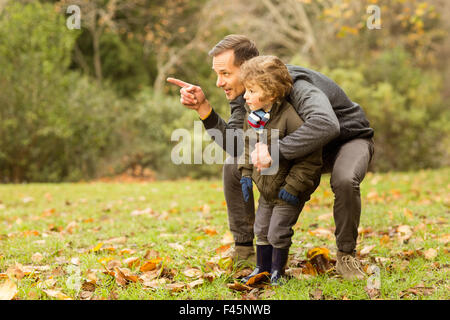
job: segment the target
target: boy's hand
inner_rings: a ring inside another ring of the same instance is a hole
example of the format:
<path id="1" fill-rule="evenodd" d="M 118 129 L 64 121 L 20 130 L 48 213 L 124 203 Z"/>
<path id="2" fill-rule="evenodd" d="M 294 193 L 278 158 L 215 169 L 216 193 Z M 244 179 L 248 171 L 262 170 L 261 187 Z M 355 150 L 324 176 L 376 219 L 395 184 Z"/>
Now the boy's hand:
<path id="1" fill-rule="evenodd" d="M 298 197 L 291 194 L 283 188 L 282 188 L 279 193 L 278 197 L 283 200 L 294 206 L 298 206 L 299 204 L 299 199 Z"/>
<path id="2" fill-rule="evenodd" d="M 242 191 L 245 202 L 249 202 L 248 201 L 250 197 L 250 190 L 252 190 L 252 179 L 249 177 L 242 177 L 240 181 L 242 189 Z"/>
<path id="3" fill-rule="evenodd" d="M 268 146 L 261 142 L 259 142 L 255 144 L 255 149 L 251 154 L 251 159 L 253 164 L 258 170 L 260 173 L 262 169 L 271 167 L 270 166 L 272 161 L 272 159 L 268 150 Z"/>

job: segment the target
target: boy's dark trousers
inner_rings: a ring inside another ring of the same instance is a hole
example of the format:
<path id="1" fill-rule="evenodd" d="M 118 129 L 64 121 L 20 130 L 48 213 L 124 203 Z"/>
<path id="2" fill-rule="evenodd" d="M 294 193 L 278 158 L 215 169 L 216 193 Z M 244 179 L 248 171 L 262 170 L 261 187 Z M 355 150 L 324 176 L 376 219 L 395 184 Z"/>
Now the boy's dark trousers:
<path id="1" fill-rule="evenodd" d="M 275 248 L 284 249 L 289 249 L 292 243 L 291 239 L 294 232 L 292 228 L 297 221 L 300 213 L 303 208 L 304 204 L 308 201 L 313 190 L 301 197 L 299 206 L 295 206 L 288 204 L 274 204 L 267 202 L 263 196 L 260 196 L 254 227 L 254 232 L 256 236 L 256 245 L 271 245 Z M 321 181 L 319 180 L 316 185 Z"/>
<path id="2" fill-rule="evenodd" d="M 335 196 L 333 212 L 336 229 L 335 234 L 338 250 L 345 252 L 352 252 L 356 246 L 361 211 L 360 184 L 363 180 L 374 152 L 373 139 L 353 139 L 323 155 L 324 165 L 323 172 L 331 172 L 330 185 Z M 225 163 L 223 169 L 224 194 L 227 205 L 229 226 L 234 238 L 235 242 L 240 243 L 252 242 L 254 237 L 253 227 L 255 218 L 254 198 L 251 192 L 249 202 L 244 202 L 240 181 L 241 175 L 237 167 L 237 159 L 229 157 Z"/>

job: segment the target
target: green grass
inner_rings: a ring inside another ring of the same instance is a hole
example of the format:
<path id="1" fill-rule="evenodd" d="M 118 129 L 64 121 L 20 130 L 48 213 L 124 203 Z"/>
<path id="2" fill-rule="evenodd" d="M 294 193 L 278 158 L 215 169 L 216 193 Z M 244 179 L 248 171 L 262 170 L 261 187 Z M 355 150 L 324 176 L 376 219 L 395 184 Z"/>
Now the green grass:
<path id="1" fill-rule="evenodd" d="M 71 184 L 44 184 L 0 185 L 0 273 L 4 273 L 17 262 L 25 266 L 49 266 L 49 271 L 42 271 L 37 275 L 28 275 L 17 281 L 18 293 L 15 299 L 51 299 L 44 291 L 43 282 L 51 277 L 57 282 L 47 287 L 57 289 L 74 299 L 80 299 L 80 292 L 67 285 L 70 273 L 52 274 L 56 267 L 66 269 L 71 258 L 80 258 L 81 277 L 85 280 L 87 269 L 103 269 L 98 259 L 109 258 L 121 261 L 129 257 L 143 258 L 148 249 L 156 250 L 164 259 L 165 267 L 175 272 L 170 282 L 188 283 L 194 281 L 182 273 L 185 269 L 196 268 L 208 273 L 207 262 L 217 255 L 216 251 L 228 230 L 226 209 L 221 181 L 182 181 L 127 184 L 89 183 Z M 381 286 L 378 299 L 449 299 L 448 223 L 450 200 L 450 168 L 407 173 L 368 174 L 361 186 L 363 208 L 360 227 L 367 231 L 359 237 L 357 250 L 370 245 L 376 245 L 362 261 L 367 265 L 376 265 L 380 268 Z M 92 298 L 101 299 L 239 299 L 246 297 L 243 293 L 229 289 L 226 283 L 232 283 L 235 269 L 195 288 L 173 292 L 164 286 L 157 289 L 147 288 L 138 282 L 123 287 L 118 285 L 113 276 L 97 272 L 98 282 Z M 336 251 L 334 236 L 317 236 L 308 232 L 320 228 L 334 230 L 333 218 L 324 216 L 332 212 L 333 195 L 329 186 L 329 176 L 323 176 L 321 185 L 303 211 L 295 228 L 291 255 L 305 259 L 308 249 L 318 246 L 329 248 L 333 259 Z M 321 290 L 324 299 L 370 299 L 365 289 L 366 281 L 346 281 L 336 275 L 330 274 L 301 279 L 289 278 L 284 286 L 259 291 L 259 299 L 311 299 L 313 290 Z M 105 240 L 126 236 L 126 242 L 106 245 L 102 247 L 115 246 L 115 251 L 101 250 L 94 252 L 89 250 Z M 409 225 L 413 233 L 407 242 L 400 241 L 395 230 L 400 225 Z M 150 208 L 156 213 L 152 215 L 132 215 L 132 211 Z M 420 254 L 431 248 L 437 250 L 437 257 L 430 259 Z M 44 258 L 36 263 L 31 257 L 38 251 Z M 77 223 L 71 233 L 64 231 L 71 222 Z M 136 252 L 120 255 L 119 251 L 126 248 Z M 432 290 L 417 290 L 411 293 L 418 284 Z M 406 257 L 402 252 L 417 251 L 412 257 Z M 218 234 L 207 234 L 204 228 L 216 230 Z M 173 244 L 183 245 L 183 250 L 174 249 Z M 135 274 L 140 275 L 139 269 L 131 269 Z M 26 197 L 34 198 L 27 203 Z"/>

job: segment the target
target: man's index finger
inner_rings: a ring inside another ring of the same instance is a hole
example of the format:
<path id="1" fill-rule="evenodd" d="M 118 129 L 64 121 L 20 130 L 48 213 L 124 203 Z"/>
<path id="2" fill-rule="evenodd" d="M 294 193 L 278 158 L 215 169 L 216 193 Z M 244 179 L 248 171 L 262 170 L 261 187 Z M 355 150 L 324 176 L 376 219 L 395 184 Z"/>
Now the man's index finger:
<path id="1" fill-rule="evenodd" d="M 167 77 L 167 82 L 171 83 L 183 88 L 185 87 L 192 86 L 192 85 L 188 83 L 178 79 L 169 77 L 168 79 Z"/>

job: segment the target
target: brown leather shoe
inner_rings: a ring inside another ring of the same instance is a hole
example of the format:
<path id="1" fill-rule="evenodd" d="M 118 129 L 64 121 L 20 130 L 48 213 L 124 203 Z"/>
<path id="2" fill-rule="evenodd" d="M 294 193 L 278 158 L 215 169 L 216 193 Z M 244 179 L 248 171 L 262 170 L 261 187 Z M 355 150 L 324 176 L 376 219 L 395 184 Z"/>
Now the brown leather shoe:
<path id="1" fill-rule="evenodd" d="M 366 277 L 366 273 L 363 271 L 361 263 L 358 259 L 356 259 L 354 253 L 346 253 L 338 250 L 337 253 L 336 271 L 346 280 L 362 280 Z"/>
<path id="2" fill-rule="evenodd" d="M 253 246 L 235 246 L 233 251 L 231 255 L 232 258 L 234 263 L 239 263 L 237 264 L 244 263 L 248 263 L 252 265 L 256 265 L 256 258 L 255 251 Z"/>

